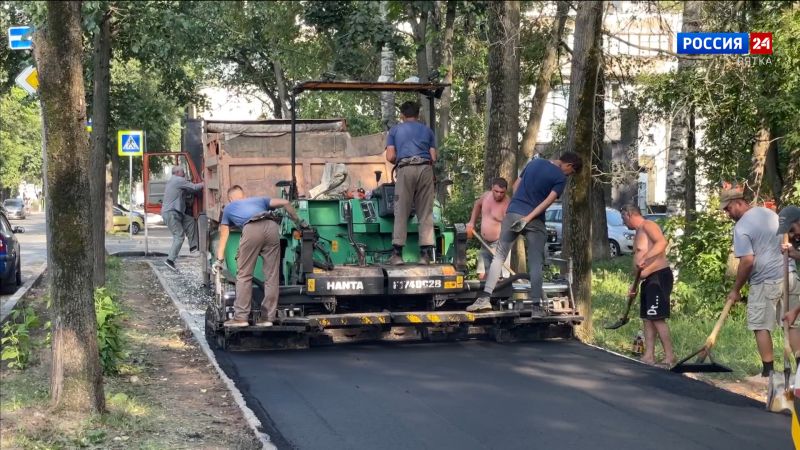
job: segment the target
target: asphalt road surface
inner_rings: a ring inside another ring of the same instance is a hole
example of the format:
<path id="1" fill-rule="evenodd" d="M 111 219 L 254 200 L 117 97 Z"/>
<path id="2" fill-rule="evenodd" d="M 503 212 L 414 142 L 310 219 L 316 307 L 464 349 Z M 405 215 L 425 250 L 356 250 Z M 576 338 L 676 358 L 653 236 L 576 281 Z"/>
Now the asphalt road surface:
<path id="1" fill-rule="evenodd" d="M 792 449 L 789 417 L 765 412 L 762 404 L 667 371 L 646 366 L 572 341 L 556 341 L 516 344 L 473 342 L 391 345 L 380 344 L 319 348 L 304 351 L 217 353 L 220 362 L 231 375 L 279 448 L 322 449 L 635 449 Z"/>

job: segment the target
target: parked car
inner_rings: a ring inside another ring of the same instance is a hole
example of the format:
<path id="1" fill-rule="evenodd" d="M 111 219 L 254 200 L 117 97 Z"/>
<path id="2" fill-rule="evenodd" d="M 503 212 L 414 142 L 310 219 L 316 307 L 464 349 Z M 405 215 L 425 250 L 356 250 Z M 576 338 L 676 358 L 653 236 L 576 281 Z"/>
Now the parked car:
<path id="1" fill-rule="evenodd" d="M 19 243 L 15 236 L 15 233 L 23 233 L 25 228 L 18 226 L 12 227 L 6 216 L 6 212 L 4 208 L 0 206 L 0 293 L 5 294 L 12 294 L 22 284 L 21 267 L 21 252 Z"/>
<path id="2" fill-rule="evenodd" d="M 3 202 L 3 206 L 6 211 L 6 215 L 7 219 L 26 219 L 26 213 L 25 206 L 22 199 L 7 199 Z"/>
<path id="3" fill-rule="evenodd" d="M 136 236 L 144 227 L 144 217 L 139 213 L 133 212 L 133 222 L 131 225 L 130 212 L 124 211 L 116 206 L 113 209 L 113 227 L 114 231 L 129 231 Z"/>
<path id="4" fill-rule="evenodd" d="M 124 206 L 120 204 L 115 204 L 114 207 L 115 208 L 119 209 L 121 211 L 125 214 L 129 214 L 130 210 L 128 209 Z M 134 216 L 137 216 L 143 223 L 144 221 L 144 216 L 141 212 L 135 211 L 133 211 Z"/>
<path id="5" fill-rule="evenodd" d="M 621 214 L 617 211 L 610 208 L 606 208 L 606 217 L 607 221 L 610 252 L 611 256 L 614 257 L 624 254 L 633 254 L 633 240 L 634 232 L 627 229 L 622 220 Z M 563 235 L 562 230 L 563 214 L 562 205 L 559 203 L 550 206 L 545 213 L 545 221 L 547 226 L 555 228 L 557 235 L 557 242 L 550 247 L 561 248 Z"/>

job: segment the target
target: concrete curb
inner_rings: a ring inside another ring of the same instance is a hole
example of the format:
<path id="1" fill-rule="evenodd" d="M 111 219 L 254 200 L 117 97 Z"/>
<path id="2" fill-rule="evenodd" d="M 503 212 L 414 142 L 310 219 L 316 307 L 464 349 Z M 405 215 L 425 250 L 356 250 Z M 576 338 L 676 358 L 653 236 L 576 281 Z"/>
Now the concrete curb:
<path id="1" fill-rule="evenodd" d="M 262 431 L 262 424 L 251 409 L 246 404 L 243 396 L 234 383 L 220 367 L 213 352 L 210 348 L 205 338 L 205 331 L 194 325 L 190 315 L 188 311 L 179 300 L 176 294 L 170 287 L 163 276 L 155 266 L 152 261 L 147 261 L 149 265 L 172 301 L 185 325 L 192 333 L 205 354 L 232 395 L 235 402 L 242 412 L 248 424 L 261 443 L 263 449 L 278 449 L 270 441 L 270 436 Z"/>
<path id="2" fill-rule="evenodd" d="M 109 253 L 109 256 L 118 257 L 122 258 L 123 257 L 166 257 L 167 255 L 166 253 L 150 251 L 146 255 L 144 251 L 120 251 L 113 253 Z"/>
<path id="3" fill-rule="evenodd" d="M 23 284 L 5 303 L 0 306 L 0 323 L 3 323 L 21 298 L 25 296 L 28 292 L 39 280 L 42 276 L 47 266 L 47 263 L 43 263 L 30 279 Z"/>

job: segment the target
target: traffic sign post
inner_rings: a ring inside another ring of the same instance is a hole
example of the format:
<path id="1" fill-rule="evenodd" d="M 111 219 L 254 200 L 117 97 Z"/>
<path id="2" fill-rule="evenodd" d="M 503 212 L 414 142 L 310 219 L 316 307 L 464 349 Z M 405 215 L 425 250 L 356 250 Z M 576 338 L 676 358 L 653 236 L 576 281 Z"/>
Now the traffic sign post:
<path id="1" fill-rule="evenodd" d="M 144 144 L 144 132 L 140 130 L 118 130 L 118 155 L 129 157 L 129 220 L 129 237 L 133 240 L 133 207 L 134 203 L 133 199 L 132 180 L 133 156 L 142 156 Z"/>
<path id="2" fill-rule="evenodd" d="M 33 47 L 33 32 L 34 30 L 32 26 L 15 26 L 13 27 L 9 27 L 7 32 L 9 44 L 9 48 L 13 50 L 31 50 Z"/>

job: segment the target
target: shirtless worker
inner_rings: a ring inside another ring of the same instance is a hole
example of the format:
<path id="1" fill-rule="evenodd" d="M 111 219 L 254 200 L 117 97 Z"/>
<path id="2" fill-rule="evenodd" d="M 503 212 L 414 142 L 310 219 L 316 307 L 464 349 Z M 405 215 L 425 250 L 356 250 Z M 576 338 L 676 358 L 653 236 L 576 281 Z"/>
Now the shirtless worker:
<path id="1" fill-rule="evenodd" d="M 491 190 L 483 193 L 474 204 L 470 220 L 466 225 L 468 239 L 473 237 L 476 220 L 481 217 L 480 235 L 492 250 L 496 251 L 500 235 L 501 224 L 505 216 L 510 200 L 506 194 L 508 185 L 507 181 L 503 178 L 494 178 L 491 184 Z M 493 256 L 485 247 L 481 246 L 477 266 L 477 272 L 480 280 L 485 279 L 487 269 L 491 264 Z M 510 275 L 504 267 L 502 277 L 506 278 Z M 510 260 L 510 252 L 506 260 L 507 265 Z"/>
<path id="2" fill-rule="evenodd" d="M 660 228 L 655 222 L 644 219 L 637 205 L 625 205 L 620 211 L 625 225 L 631 230 L 635 230 L 634 245 L 634 272 L 640 272 L 640 298 L 641 302 L 640 317 L 643 321 L 645 330 L 645 350 L 641 362 L 655 365 L 655 339 L 657 334 L 661 341 L 665 355 L 664 363 L 669 366 L 674 365 L 675 361 L 669 328 L 666 320 L 670 314 L 670 297 L 673 287 L 673 275 L 666 257 L 667 241 Z M 631 296 L 635 291 L 637 286 L 631 286 Z"/>

